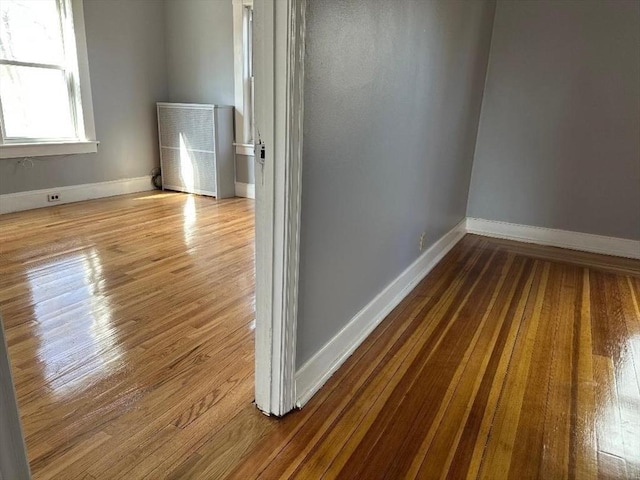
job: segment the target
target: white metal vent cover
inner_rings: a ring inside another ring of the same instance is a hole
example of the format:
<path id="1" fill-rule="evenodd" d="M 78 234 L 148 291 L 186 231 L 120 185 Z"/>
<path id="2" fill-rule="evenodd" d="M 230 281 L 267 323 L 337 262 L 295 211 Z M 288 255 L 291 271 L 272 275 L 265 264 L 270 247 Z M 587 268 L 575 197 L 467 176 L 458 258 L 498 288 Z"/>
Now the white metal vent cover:
<path id="1" fill-rule="evenodd" d="M 159 103 L 157 106 L 158 114 L 159 138 L 163 189 L 174 190 L 216 196 L 216 169 L 214 105 L 173 104 Z"/>

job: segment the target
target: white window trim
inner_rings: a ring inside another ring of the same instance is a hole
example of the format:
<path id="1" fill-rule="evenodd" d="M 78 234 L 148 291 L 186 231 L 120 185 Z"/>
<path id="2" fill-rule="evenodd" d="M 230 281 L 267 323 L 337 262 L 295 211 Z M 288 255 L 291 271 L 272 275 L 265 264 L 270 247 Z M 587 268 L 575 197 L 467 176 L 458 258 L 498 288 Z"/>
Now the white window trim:
<path id="1" fill-rule="evenodd" d="M 235 127 L 236 135 L 235 150 L 236 154 L 242 155 L 253 156 L 254 152 L 253 137 L 252 139 L 250 120 L 245 114 L 247 110 L 245 107 L 246 99 L 246 80 L 244 46 L 245 42 L 244 37 L 244 13 L 246 7 L 253 7 L 253 0 L 232 0 L 233 4 L 233 31 L 234 53 L 234 81 L 235 113 Z"/>
<path id="2" fill-rule="evenodd" d="M 77 141 L 51 142 L 32 143 L 12 143 L 0 145 L 0 159 L 6 159 L 32 157 L 47 156 L 54 156 L 78 154 L 93 153 L 97 152 L 99 142 L 95 141 Z"/>
<path id="3" fill-rule="evenodd" d="M 92 95 L 91 90 L 83 6 L 83 0 L 69 0 L 71 5 L 75 38 L 75 47 L 77 59 L 77 71 L 80 94 L 80 107 L 82 118 L 79 130 L 84 132 L 84 138 L 79 140 L 74 139 L 67 141 L 51 141 L 20 143 L 0 143 L 0 159 L 13 158 L 96 153 L 99 144 L 96 140 Z"/>

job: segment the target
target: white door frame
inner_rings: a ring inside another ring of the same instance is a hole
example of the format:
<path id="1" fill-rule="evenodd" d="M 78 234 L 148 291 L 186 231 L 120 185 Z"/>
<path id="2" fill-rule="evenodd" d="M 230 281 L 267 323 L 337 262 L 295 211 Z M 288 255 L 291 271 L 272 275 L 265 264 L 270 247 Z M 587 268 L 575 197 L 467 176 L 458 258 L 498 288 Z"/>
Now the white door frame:
<path id="1" fill-rule="evenodd" d="M 295 408 L 296 334 L 300 221 L 303 115 L 304 45 L 306 0 L 254 0 L 254 40 L 256 142 L 263 141 L 265 150 L 265 160 L 261 160 L 260 147 L 256 145 L 255 160 L 256 204 L 256 345 L 255 398 L 257 407 L 268 415 L 282 416 Z"/>
<path id="2" fill-rule="evenodd" d="M 2 320 L 0 317 L 0 479 L 6 479 L 27 480 L 31 478 L 22 431 L 14 387 L 9 356 Z"/>

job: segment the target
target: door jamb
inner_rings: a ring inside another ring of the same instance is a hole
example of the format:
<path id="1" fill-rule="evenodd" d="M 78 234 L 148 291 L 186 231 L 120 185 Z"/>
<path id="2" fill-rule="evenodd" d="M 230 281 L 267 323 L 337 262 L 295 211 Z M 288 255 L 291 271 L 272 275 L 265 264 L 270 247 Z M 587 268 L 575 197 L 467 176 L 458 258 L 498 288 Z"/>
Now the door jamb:
<path id="1" fill-rule="evenodd" d="M 281 416 L 294 409 L 296 398 L 295 380 L 300 228 L 303 120 L 304 112 L 304 73 L 306 0 L 254 0 L 254 36 L 257 40 L 254 50 L 256 88 L 255 113 L 258 142 L 264 142 L 265 160 L 261 161 L 260 146 L 256 145 L 256 343 L 255 398 L 257 407 L 268 415 Z"/>

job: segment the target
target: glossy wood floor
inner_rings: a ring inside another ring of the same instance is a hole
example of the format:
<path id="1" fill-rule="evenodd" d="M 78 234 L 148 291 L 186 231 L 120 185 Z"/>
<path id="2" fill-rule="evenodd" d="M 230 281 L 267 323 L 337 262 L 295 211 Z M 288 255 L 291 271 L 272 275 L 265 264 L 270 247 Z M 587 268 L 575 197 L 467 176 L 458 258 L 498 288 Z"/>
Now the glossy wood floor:
<path id="1" fill-rule="evenodd" d="M 468 236 L 405 299 L 304 408 L 279 420 L 264 417 L 251 405 L 253 289 L 252 206 L 247 200 L 218 201 L 182 195 L 131 196 L 0 217 L 2 248 L 0 301 L 6 323 L 31 462 L 36 478 L 346 478 L 640 478 L 640 262 Z"/>
<path id="2" fill-rule="evenodd" d="M 118 197 L 0 216 L 0 307 L 4 317 L 31 466 L 35 478 L 157 478 L 209 440 L 214 430 L 253 400 L 254 255 L 253 201 L 243 199 L 217 200 L 205 197 L 161 193 Z"/>

